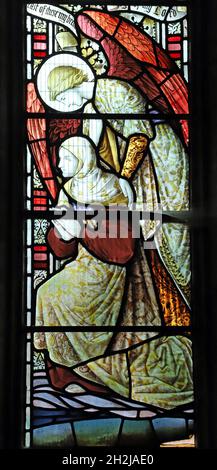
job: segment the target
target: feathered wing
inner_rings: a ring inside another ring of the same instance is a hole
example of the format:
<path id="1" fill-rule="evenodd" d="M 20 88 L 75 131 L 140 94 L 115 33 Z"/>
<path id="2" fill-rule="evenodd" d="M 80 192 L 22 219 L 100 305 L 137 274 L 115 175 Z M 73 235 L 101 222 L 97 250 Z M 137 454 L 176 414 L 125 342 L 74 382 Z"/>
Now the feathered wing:
<path id="1" fill-rule="evenodd" d="M 27 119 L 27 124 L 28 142 L 37 170 L 47 189 L 52 200 L 55 201 L 58 193 L 58 182 L 54 172 L 57 162 L 57 145 L 66 138 L 76 134 L 82 120 L 74 119 L 47 119 L 43 117 L 40 118 L 31 118 Z M 27 88 L 27 112 L 32 113 L 45 113 L 44 107 L 36 93 L 34 82 L 29 82 Z M 48 141 L 49 143 L 49 151 L 48 148 Z"/>
<path id="2" fill-rule="evenodd" d="M 55 168 L 57 165 L 57 145 L 61 143 L 65 139 L 77 134 L 78 129 L 81 124 L 81 119 L 71 119 L 59 118 L 57 119 L 55 118 L 50 120 L 47 124 L 48 130 L 48 135 L 50 152 L 52 164 Z"/>
<path id="3" fill-rule="evenodd" d="M 57 196 L 58 190 L 58 185 L 49 157 L 47 145 L 46 134 L 46 120 L 43 116 L 42 118 L 31 118 L 27 119 L 27 126 L 28 142 L 37 170 L 45 185 L 48 191 L 51 198 L 55 201 Z M 36 94 L 35 87 L 34 83 L 30 82 L 27 86 L 27 112 L 32 113 L 44 113 L 45 111 L 43 106 Z"/>
<path id="4" fill-rule="evenodd" d="M 188 92 L 187 85 L 180 73 L 177 66 L 152 38 L 125 19 L 94 10 L 86 10 L 77 16 L 77 23 L 83 34 L 95 40 L 99 41 L 105 52 L 108 58 L 110 66 L 108 72 L 108 76 L 124 79 L 128 79 L 146 95 L 150 103 L 162 113 L 171 114 L 188 114 Z M 180 122 L 185 143 L 188 144 L 188 125 L 186 120 L 180 118 Z"/>

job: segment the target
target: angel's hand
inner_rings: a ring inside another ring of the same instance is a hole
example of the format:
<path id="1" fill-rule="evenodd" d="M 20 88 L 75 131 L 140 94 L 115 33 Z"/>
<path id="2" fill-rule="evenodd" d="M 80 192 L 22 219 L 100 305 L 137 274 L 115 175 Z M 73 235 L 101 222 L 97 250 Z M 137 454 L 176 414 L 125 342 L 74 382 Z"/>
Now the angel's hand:
<path id="1" fill-rule="evenodd" d="M 129 205 L 133 203 L 134 199 L 134 196 L 133 191 L 130 184 L 127 180 L 123 178 L 119 178 L 119 183 L 122 191 L 124 195 L 128 200 L 128 203 Z"/>

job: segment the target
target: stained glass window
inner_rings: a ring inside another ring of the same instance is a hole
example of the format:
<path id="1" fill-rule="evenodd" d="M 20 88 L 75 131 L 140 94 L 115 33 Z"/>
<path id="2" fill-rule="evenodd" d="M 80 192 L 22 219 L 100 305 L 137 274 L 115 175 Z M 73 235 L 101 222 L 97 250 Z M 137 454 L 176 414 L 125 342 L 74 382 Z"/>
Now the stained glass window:
<path id="1" fill-rule="evenodd" d="M 85 446 L 130 446 L 135 444 L 149 446 L 194 446 L 194 396 L 191 343 L 191 271 L 189 215 L 191 189 L 189 182 L 190 155 L 188 82 L 189 78 L 189 23 L 187 6 L 152 5 L 145 1 L 141 4 L 114 5 L 110 4 L 27 4 L 25 13 L 26 35 L 26 129 L 27 139 L 25 153 L 25 270 L 24 313 L 26 329 L 26 402 L 24 446 L 37 448 Z"/>

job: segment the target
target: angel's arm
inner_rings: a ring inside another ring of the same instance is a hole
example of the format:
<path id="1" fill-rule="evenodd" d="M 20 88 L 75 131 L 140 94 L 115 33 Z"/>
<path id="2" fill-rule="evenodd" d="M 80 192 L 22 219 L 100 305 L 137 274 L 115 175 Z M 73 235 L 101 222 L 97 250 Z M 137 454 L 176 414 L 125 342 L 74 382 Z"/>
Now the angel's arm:
<path id="1" fill-rule="evenodd" d="M 96 91 L 96 101 L 98 110 L 104 114 L 116 114 L 116 119 L 107 119 L 112 127 L 119 135 L 127 140 L 128 144 L 127 150 L 121 171 L 121 175 L 126 178 L 130 179 L 147 153 L 150 141 L 155 137 L 155 127 L 150 119 L 135 118 L 134 115 L 137 114 L 141 115 L 146 112 L 146 100 L 131 84 L 115 79 L 109 79 L 109 78 L 99 82 Z M 126 115 L 126 119 L 123 118 L 123 110 Z M 119 120 L 118 115 L 122 115 Z M 130 119 L 127 119 L 128 114 Z"/>
<path id="2" fill-rule="evenodd" d="M 144 158 L 147 153 L 149 145 L 149 141 L 146 136 L 145 136 L 139 135 L 141 136 L 135 136 L 131 137 L 128 143 L 127 150 L 123 165 L 121 172 L 121 175 L 129 180 L 133 176 L 137 169 L 139 165 Z"/>

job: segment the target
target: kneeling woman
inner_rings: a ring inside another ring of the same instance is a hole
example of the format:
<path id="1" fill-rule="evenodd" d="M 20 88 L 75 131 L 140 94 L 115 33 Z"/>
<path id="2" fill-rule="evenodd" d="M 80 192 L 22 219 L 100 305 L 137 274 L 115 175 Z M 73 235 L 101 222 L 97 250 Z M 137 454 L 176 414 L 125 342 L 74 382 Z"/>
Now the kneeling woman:
<path id="1" fill-rule="evenodd" d="M 74 371 L 79 376 L 98 386 L 106 386 L 122 396 L 167 409 L 188 403 L 192 401 L 191 341 L 185 336 L 155 338 L 145 342 L 135 333 L 129 334 L 126 341 L 116 341 L 118 334 L 111 332 L 76 332 L 57 332 L 35 333 L 34 342 L 36 349 L 46 349 L 52 362 Z M 126 265 L 134 254 L 132 233 L 129 228 L 129 237 L 125 239 L 98 239 L 88 241 L 88 237 L 84 236 L 79 245 L 77 258 L 67 262 L 61 271 L 41 285 L 37 291 L 36 314 L 36 325 L 61 327 L 112 326 L 118 325 L 124 294 L 126 275 Z M 71 198 L 79 203 L 100 203 L 106 205 L 114 203 L 126 203 L 118 179 L 114 174 L 102 171 L 97 165 L 95 149 L 87 139 L 82 137 L 72 137 L 64 142 L 60 148 L 60 166 L 64 176 L 70 177 L 60 194 L 58 205 L 67 205 Z M 151 283 L 151 274 L 146 262 L 146 286 L 147 300 L 152 310 L 153 325 L 161 325 L 161 319 L 153 287 Z M 65 238 L 66 247 L 70 239 L 81 237 L 75 223 L 67 232 L 61 225 L 61 221 L 54 222 L 61 238 Z"/>

